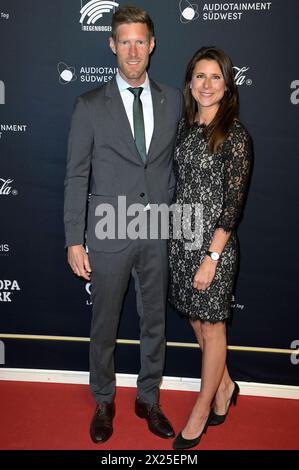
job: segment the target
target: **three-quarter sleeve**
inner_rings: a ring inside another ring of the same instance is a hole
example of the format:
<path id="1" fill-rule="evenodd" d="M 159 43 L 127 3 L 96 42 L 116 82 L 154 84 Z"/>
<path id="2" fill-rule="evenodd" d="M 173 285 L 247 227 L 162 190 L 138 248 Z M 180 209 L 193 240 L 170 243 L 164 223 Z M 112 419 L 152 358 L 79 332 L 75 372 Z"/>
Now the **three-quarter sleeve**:
<path id="1" fill-rule="evenodd" d="M 222 212 L 218 221 L 216 228 L 221 228 L 227 232 L 232 231 L 236 226 L 241 213 L 244 199 L 246 193 L 252 158 L 252 151 L 251 140 L 246 130 L 239 122 L 235 122 L 233 127 L 229 134 L 227 139 L 223 145 L 224 170 L 223 203 Z"/>

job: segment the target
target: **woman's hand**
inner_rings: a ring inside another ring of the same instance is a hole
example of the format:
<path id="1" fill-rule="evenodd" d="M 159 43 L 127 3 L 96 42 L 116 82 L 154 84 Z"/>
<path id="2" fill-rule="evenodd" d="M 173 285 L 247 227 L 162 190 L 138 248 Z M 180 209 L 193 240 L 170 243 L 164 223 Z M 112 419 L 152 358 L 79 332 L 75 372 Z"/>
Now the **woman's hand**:
<path id="1" fill-rule="evenodd" d="M 200 291 L 205 291 L 211 284 L 214 278 L 218 261 L 213 261 L 209 256 L 205 256 L 196 273 L 193 280 L 193 287 L 196 289 Z"/>

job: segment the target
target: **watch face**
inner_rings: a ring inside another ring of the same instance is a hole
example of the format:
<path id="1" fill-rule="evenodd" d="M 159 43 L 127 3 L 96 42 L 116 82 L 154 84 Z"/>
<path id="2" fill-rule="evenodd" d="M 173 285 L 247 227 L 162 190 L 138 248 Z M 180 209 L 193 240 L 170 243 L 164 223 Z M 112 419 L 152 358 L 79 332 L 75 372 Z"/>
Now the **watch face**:
<path id="1" fill-rule="evenodd" d="M 212 252 L 211 254 L 211 258 L 215 261 L 217 261 L 219 258 L 219 254 L 216 252 Z"/>

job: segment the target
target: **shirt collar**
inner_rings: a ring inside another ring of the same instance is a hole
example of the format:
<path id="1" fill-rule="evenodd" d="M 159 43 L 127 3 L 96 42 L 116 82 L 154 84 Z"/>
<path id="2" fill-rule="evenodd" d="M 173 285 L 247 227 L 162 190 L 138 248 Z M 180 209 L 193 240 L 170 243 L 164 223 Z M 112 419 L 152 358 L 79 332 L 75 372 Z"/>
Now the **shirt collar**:
<path id="1" fill-rule="evenodd" d="M 132 86 L 129 83 L 123 79 L 121 75 L 117 71 L 116 77 L 116 81 L 120 92 L 121 92 L 127 89 Z M 140 85 L 144 90 L 145 91 L 150 91 L 150 86 L 148 74 L 146 72 L 146 77 L 144 83 Z"/>

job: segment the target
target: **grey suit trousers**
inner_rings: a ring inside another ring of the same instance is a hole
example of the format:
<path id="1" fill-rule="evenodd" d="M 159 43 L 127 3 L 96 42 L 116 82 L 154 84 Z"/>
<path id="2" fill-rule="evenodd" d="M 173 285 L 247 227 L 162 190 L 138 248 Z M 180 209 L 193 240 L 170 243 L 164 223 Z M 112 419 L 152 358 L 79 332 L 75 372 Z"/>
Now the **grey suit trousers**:
<path id="1" fill-rule="evenodd" d="M 89 257 L 92 269 L 91 281 L 92 285 L 93 314 L 91 326 L 90 365 L 90 385 L 92 393 L 97 403 L 113 402 L 115 391 L 115 379 L 114 352 L 118 326 L 124 297 L 131 274 L 134 276 L 138 314 L 140 318 L 140 356 L 141 368 L 137 379 L 138 397 L 142 400 L 150 404 L 159 400 L 159 387 L 163 372 L 165 353 L 165 318 L 168 276 L 167 247 L 166 240 L 137 239 L 132 241 L 124 250 L 114 253 L 108 253 L 89 250 Z"/>

